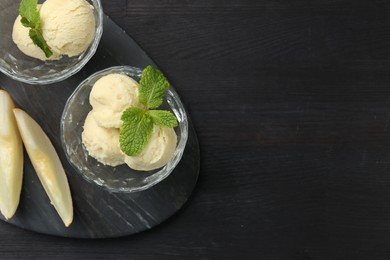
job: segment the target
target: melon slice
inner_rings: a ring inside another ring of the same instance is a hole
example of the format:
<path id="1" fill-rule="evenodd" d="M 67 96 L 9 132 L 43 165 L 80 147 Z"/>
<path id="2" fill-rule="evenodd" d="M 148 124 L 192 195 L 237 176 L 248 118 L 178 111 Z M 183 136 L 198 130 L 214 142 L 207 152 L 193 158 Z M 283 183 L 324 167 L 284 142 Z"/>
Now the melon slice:
<path id="1" fill-rule="evenodd" d="M 27 113 L 19 109 L 13 109 L 17 123 L 23 142 L 33 166 L 52 204 L 67 228 L 72 223 L 73 219 L 73 205 L 69 185 L 64 169 L 53 145 L 45 133 L 35 120 L 30 117 Z"/>
<path id="2" fill-rule="evenodd" d="M 11 98 L 7 92 L 1 89 L 0 94 L 0 211 L 8 221 L 15 213 L 19 204 L 23 175 L 23 149 L 22 142 L 12 109 L 14 108 L 14 104 Z"/>

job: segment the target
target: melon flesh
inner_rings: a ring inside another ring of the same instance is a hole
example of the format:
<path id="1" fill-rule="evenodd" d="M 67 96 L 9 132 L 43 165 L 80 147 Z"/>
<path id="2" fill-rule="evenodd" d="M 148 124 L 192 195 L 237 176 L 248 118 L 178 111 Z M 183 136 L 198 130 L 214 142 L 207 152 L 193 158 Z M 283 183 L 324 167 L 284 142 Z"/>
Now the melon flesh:
<path id="1" fill-rule="evenodd" d="M 55 149 L 45 133 L 35 120 L 30 117 L 27 113 L 19 109 L 13 109 L 17 123 L 23 142 L 33 166 L 53 206 L 66 226 L 69 226 L 73 220 L 73 205 L 68 181 L 63 167 Z"/>
<path id="2" fill-rule="evenodd" d="M 23 175 L 23 148 L 22 143 L 13 112 L 14 104 L 9 94 L 5 91 L 1 90 L 0 93 L 0 211 L 8 221 L 15 213 L 19 204 Z"/>

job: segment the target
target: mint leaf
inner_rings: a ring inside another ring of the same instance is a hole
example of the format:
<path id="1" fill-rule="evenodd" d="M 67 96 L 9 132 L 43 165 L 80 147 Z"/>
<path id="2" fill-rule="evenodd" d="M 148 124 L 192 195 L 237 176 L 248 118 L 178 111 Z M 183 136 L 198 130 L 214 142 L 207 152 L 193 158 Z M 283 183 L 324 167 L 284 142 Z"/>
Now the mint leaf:
<path id="1" fill-rule="evenodd" d="M 53 55 L 53 54 L 46 42 L 41 33 L 38 29 L 30 29 L 29 34 L 30 37 L 35 45 L 36 45 L 44 52 L 46 57 L 48 58 Z"/>
<path id="2" fill-rule="evenodd" d="M 19 13 L 21 17 L 21 22 L 23 26 L 30 28 L 29 32 L 29 36 L 35 45 L 36 45 L 44 52 L 46 57 L 48 58 L 53 55 L 53 54 L 43 36 L 39 28 L 40 26 L 40 15 L 37 7 L 38 3 L 38 0 L 22 0 L 19 9 Z"/>
<path id="3" fill-rule="evenodd" d="M 120 129 L 120 147 L 123 152 L 129 156 L 134 156 L 138 155 L 149 141 L 153 131 L 153 124 L 152 120 L 145 110 L 137 108 L 129 108 L 123 112 L 121 119 L 123 123 Z"/>
<path id="4" fill-rule="evenodd" d="M 178 122 L 174 114 L 169 111 L 161 110 L 149 110 L 147 113 L 151 118 L 154 124 L 161 127 L 168 128 L 173 128 L 178 126 Z"/>
<path id="5" fill-rule="evenodd" d="M 22 0 L 20 5 L 19 8 L 19 13 L 22 18 L 21 21 L 24 26 L 27 27 L 38 29 L 40 25 L 40 16 L 37 8 L 38 2 L 38 0 Z"/>
<path id="6" fill-rule="evenodd" d="M 144 105 L 145 105 L 147 109 L 157 108 L 162 104 L 164 96 L 169 87 L 169 82 L 161 72 L 151 66 L 147 66 L 144 70 L 141 77 L 139 89 L 139 102 Z"/>

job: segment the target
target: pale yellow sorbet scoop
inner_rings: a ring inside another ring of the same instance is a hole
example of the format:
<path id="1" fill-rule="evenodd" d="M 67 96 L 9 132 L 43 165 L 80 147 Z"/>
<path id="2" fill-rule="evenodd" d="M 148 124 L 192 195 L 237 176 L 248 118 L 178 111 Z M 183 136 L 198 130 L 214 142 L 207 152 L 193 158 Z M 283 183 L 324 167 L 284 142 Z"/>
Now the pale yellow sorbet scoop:
<path id="1" fill-rule="evenodd" d="M 103 128 L 99 126 L 93 117 L 91 111 L 87 117 L 84 124 L 84 130 L 82 134 L 82 141 L 89 155 L 96 159 L 105 165 L 116 166 L 124 164 L 124 154 L 120 151 L 119 136 L 119 129 L 113 128 Z"/>
<path id="2" fill-rule="evenodd" d="M 93 40 L 95 33 L 95 21 L 93 9 L 93 6 L 84 0 L 47 0 L 42 5 L 40 11 L 42 35 L 50 47 L 53 51 L 62 55 L 75 56 L 79 55 L 86 50 Z"/>
<path id="3" fill-rule="evenodd" d="M 61 57 L 62 56 L 57 53 L 53 52 L 53 54 L 51 57 L 47 58 L 44 53 L 39 47 L 35 45 L 29 36 L 29 28 L 26 27 L 22 25 L 21 20 L 21 16 L 18 16 L 16 20 L 15 21 L 13 28 L 12 36 L 14 43 L 18 46 L 19 50 L 23 52 L 25 55 L 38 59 L 45 61 L 43 60 L 57 60 L 61 58 Z M 38 5 L 39 10 L 41 5 Z"/>
<path id="4" fill-rule="evenodd" d="M 137 156 L 126 156 L 125 159 L 126 164 L 131 168 L 135 170 L 143 171 L 147 171 L 157 169 L 162 167 L 168 163 L 171 160 L 175 150 L 177 141 L 177 136 L 173 128 L 162 128 L 154 126 L 152 135 L 150 140 L 141 153 Z"/>
<path id="5" fill-rule="evenodd" d="M 92 113 L 98 125 L 102 127 L 109 128 L 113 127 L 118 129 L 122 124 L 121 118 L 123 111 L 130 107 L 141 107 L 138 101 L 138 90 L 139 86 L 137 82 L 128 76 L 120 74 L 109 74 L 99 79 L 94 85 L 91 91 L 89 99 L 93 108 Z"/>

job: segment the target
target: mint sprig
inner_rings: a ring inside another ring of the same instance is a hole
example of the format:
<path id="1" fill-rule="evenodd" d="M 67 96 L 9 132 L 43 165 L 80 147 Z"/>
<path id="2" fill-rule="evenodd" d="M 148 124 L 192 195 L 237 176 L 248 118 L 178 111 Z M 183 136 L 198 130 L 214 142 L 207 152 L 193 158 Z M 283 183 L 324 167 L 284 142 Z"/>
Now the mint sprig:
<path id="1" fill-rule="evenodd" d="M 169 87 L 169 82 L 161 72 L 150 65 L 143 70 L 141 77 L 139 89 L 139 102 L 145 106 L 145 109 L 131 107 L 125 110 L 122 115 L 121 119 L 123 123 L 120 129 L 120 148 L 127 156 L 135 156 L 140 154 L 152 136 L 153 129 L 153 125 L 156 125 L 160 127 L 173 128 L 178 126 L 178 122 L 175 116 L 172 112 L 164 110 L 148 110 L 150 109 L 159 107 L 162 103 L 165 95 Z"/>
<path id="2" fill-rule="evenodd" d="M 37 45 L 44 52 L 46 57 L 48 58 L 53 55 L 53 54 L 49 47 L 40 30 L 40 15 L 37 7 L 38 3 L 38 0 L 22 0 L 19 9 L 19 14 L 21 17 L 21 22 L 24 27 L 30 28 L 29 32 L 29 36 L 35 45 Z"/>

